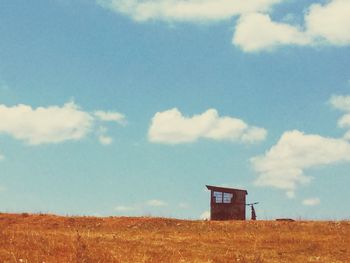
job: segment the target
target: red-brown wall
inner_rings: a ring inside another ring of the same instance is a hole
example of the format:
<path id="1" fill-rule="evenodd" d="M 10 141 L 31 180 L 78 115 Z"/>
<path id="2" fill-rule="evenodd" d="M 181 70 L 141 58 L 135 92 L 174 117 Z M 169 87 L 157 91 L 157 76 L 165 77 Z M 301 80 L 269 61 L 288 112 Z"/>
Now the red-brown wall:
<path id="1" fill-rule="evenodd" d="M 232 202 L 230 203 L 215 203 L 215 198 L 213 195 L 213 191 L 211 191 L 211 220 L 245 220 L 246 218 L 245 213 L 246 215 L 246 191 L 238 190 L 232 192 L 233 196 Z"/>

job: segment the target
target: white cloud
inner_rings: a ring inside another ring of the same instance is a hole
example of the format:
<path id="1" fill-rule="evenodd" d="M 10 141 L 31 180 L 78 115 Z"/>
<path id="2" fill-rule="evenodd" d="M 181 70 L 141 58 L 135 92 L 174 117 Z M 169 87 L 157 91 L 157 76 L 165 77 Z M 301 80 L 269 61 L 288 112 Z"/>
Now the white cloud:
<path id="1" fill-rule="evenodd" d="M 262 141 L 266 139 L 267 134 L 267 130 L 266 129 L 257 127 L 251 126 L 243 133 L 241 138 L 243 142 L 249 143 L 253 143 L 258 141 Z"/>
<path id="2" fill-rule="evenodd" d="M 167 203 L 161 200 L 153 199 L 154 200 L 150 200 L 146 202 L 146 205 L 150 206 L 155 207 L 167 206 Z"/>
<path id="3" fill-rule="evenodd" d="M 210 218 L 210 212 L 209 211 L 205 211 L 200 215 L 200 219 L 205 220 L 209 220 Z"/>
<path id="4" fill-rule="evenodd" d="M 338 122 L 338 126 L 342 128 L 350 127 L 350 114 L 347 114 L 345 115 L 341 118 L 340 118 Z"/>
<path id="5" fill-rule="evenodd" d="M 350 161 L 350 144 L 346 141 L 342 139 L 338 139 L 323 137 L 319 135 L 307 135 L 299 131 L 295 130 L 286 132 L 283 134 L 277 144 L 275 145 L 262 156 L 255 157 L 251 159 L 254 169 L 260 174 L 255 182 L 258 186 L 269 186 L 285 190 L 289 197 L 293 196 L 296 188 L 300 185 L 305 184 L 310 182 L 312 178 L 304 174 L 304 170 L 310 168 L 322 165 L 329 165 L 341 162 L 346 162 Z"/>
<path id="6" fill-rule="evenodd" d="M 5 156 L 4 158 L 4 155 L 0 154 L 0 161 L 4 160 Z"/>
<path id="7" fill-rule="evenodd" d="M 350 128 L 350 96 L 332 96 L 330 100 L 330 103 L 334 108 L 344 112 L 346 113 L 338 120 L 338 126 L 342 128 Z M 343 138 L 347 140 L 350 140 L 350 130 L 346 132 Z"/>
<path id="8" fill-rule="evenodd" d="M 273 6 L 286 0 L 283 0 L 195 0 L 96 0 L 99 5 L 115 12 L 126 15 L 139 22 L 144 22 L 152 20 L 171 22 L 206 23 L 227 20 L 240 15 L 233 38 L 232 43 L 246 52 L 256 52 L 270 50 L 283 45 L 311 46 L 328 45 L 344 46 L 350 44 L 350 0 L 330 0 L 323 4 L 318 3 L 310 5 L 305 13 L 304 18 L 305 23 L 299 27 L 292 24 L 288 24 L 285 19 L 280 20 L 283 22 L 271 21 L 270 14 Z M 287 17 L 294 17 L 294 14 L 288 13 Z"/>
<path id="9" fill-rule="evenodd" d="M 124 14 L 139 22 L 152 20 L 186 22 L 204 22 L 226 20 L 234 16 L 246 13 L 267 11 L 275 4 L 281 2 L 281 0 L 214 0 L 216 1 L 210 0 L 97 0 L 98 4 L 115 12 Z"/>
<path id="10" fill-rule="evenodd" d="M 100 135 L 98 138 L 101 144 L 104 145 L 109 145 L 113 143 L 113 138 L 110 137 L 105 135 Z"/>
<path id="11" fill-rule="evenodd" d="M 94 129 L 94 125 L 98 120 L 93 114 L 84 111 L 73 102 L 69 102 L 61 106 L 53 106 L 33 108 L 31 106 L 21 104 L 10 107 L 4 105 L 0 105 L 0 133 L 9 135 L 18 140 L 21 140 L 31 145 L 35 145 L 53 143 L 59 143 L 71 140 L 80 140 L 84 138 Z M 105 137 L 100 139 L 103 143 L 107 143 L 111 140 L 104 136 Z M 106 115 L 112 118 L 109 114 Z"/>
<path id="12" fill-rule="evenodd" d="M 349 131 L 346 133 L 345 134 L 343 138 L 346 140 L 349 140 L 350 142 L 350 131 Z"/>
<path id="13" fill-rule="evenodd" d="M 122 125 L 126 125 L 126 121 L 124 115 L 118 112 L 107 111 L 103 111 L 99 110 L 94 112 L 94 116 L 95 116 L 97 120 L 104 122 L 115 122 Z M 103 145 L 109 145 L 113 143 L 113 138 L 107 135 L 108 129 L 105 127 L 100 127 L 98 133 L 98 138 L 99 142 Z"/>
<path id="14" fill-rule="evenodd" d="M 124 124 L 125 120 L 125 116 L 122 114 L 118 112 L 111 112 L 99 111 L 95 111 L 94 114 L 99 120 L 103 121 L 116 122 L 120 124 Z"/>
<path id="15" fill-rule="evenodd" d="M 236 26 L 236 30 L 232 42 L 235 45 L 239 46 L 244 52 L 254 52 L 264 50 L 270 50 L 281 45 L 305 45 L 310 44 L 311 40 L 307 35 L 295 27 L 284 23 L 278 23 L 271 21 L 269 15 L 254 13 L 255 14 L 242 15 Z"/>
<path id="16" fill-rule="evenodd" d="M 73 102 L 69 102 L 61 107 L 57 106 L 41 107 L 34 109 L 30 106 L 20 104 L 20 105 L 9 107 L 0 104 L 0 133 L 8 134 L 17 139 L 22 140 L 30 144 L 57 143 L 69 140 L 78 140 L 86 136 L 86 135 L 91 129 L 93 119 L 90 114 L 83 111 Z"/>
<path id="17" fill-rule="evenodd" d="M 350 96 L 339 96 L 333 95 L 330 100 L 330 104 L 336 109 L 343 111 L 348 112 L 350 113 Z"/>
<path id="18" fill-rule="evenodd" d="M 255 52 L 265 50 L 270 50 L 276 47 L 284 45 L 314 46 L 327 45 L 333 45 L 342 46 L 350 44 L 350 0 L 333 0 L 324 5 L 318 4 L 314 4 L 310 6 L 304 18 L 306 24 L 301 28 L 289 24 L 277 22 L 273 22 L 268 14 L 254 13 L 241 16 L 237 24 L 232 43 L 238 46 L 245 52 Z"/>
<path id="19" fill-rule="evenodd" d="M 201 114 L 190 117 L 183 116 L 181 112 L 178 109 L 174 108 L 163 112 L 156 113 L 152 119 L 151 125 L 148 134 L 149 139 L 151 142 L 171 144 L 186 143 L 194 142 L 200 138 L 204 138 L 216 140 L 225 140 L 247 142 L 254 142 L 264 140 L 266 137 L 267 133 L 266 129 L 250 126 L 240 119 L 229 117 L 220 117 L 215 109 L 210 109 Z"/>
<path id="20" fill-rule="evenodd" d="M 306 24 L 307 29 L 309 34 L 317 38 L 321 38 L 325 41 L 330 44 L 337 45 L 350 45 L 350 0 L 333 0 L 324 5 L 316 4 L 311 5 L 308 13 L 305 18 Z"/>
<path id="21" fill-rule="evenodd" d="M 309 198 L 311 199 L 306 199 L 302 201 L 302 204 L 306 206 L 315 206 L 320 204 L 320 199 L 318 198 Z"/>
<path id="22" fill-rule="evenodd" d="M 108 131 L 109 130 L 105 127 L 101 126 L 98 131 L 98 138 L 99 142 L 103 145 L 109 145 L 113 143 L 113 138 L 107 135 L 106 135 Z"/>
<path id="23" fill-rule="evenodd" d="M 125 206 L 119 205 L 121 206 L 117 206 L 113 209 L 116 211 L 121 212 L 131 211 L 136 210 L 136 208 L 132 206 Z"/>
<path id="24" fill-rule="evenodd" d="M 190 207 L 190 205 L 186 203 L 180 203 L 179 202 L 178 207 L 182 209 L 186 209 Z"/>
<path id="25" fill-rule="evenodd" d="M 115 211 L 122 212 L 128 212 L 137 211 L 139 212 L 144 210 L 155 209 L 159 209 L 159 208 L 168 206 L 168 204 L 164 201 L 156 199 L 152 199 L 141 203 L 137 203 L 129 205 L 119 205 L 115 207 L 114 208 Z M 186 207 L 182 207 L 178 206 L 181 208 L 185 208 Z"/>
<path id="26" fill-rule="evenodd" d="M 294 199 L 295 197 L 295 192 L 292 190 L 286 192 L 286 196 L 290 199 Z"/>

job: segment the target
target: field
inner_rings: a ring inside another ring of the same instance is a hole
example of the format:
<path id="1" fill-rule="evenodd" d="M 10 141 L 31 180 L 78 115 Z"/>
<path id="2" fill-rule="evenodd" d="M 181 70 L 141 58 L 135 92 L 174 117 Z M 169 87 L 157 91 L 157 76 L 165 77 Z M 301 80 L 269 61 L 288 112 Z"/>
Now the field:
<path id="1" fill-rule="evenodd" d="M 95 217 L 63 217 L 51 215 L 32 215 L 25 213 L 21 214 L 0 214 L 0 262 L 11 262 L 15 263 L 32 262 L 36 263 L 63 262 L 159 262 L 296 262 L 350 262 L 350 221 L 330 222 L 319 222 L 305 221 L 287 222 L 265 221 L 226 222 L 192 221 L 145 217 L 138 218 L 118 217 L 99 218 Z"/>

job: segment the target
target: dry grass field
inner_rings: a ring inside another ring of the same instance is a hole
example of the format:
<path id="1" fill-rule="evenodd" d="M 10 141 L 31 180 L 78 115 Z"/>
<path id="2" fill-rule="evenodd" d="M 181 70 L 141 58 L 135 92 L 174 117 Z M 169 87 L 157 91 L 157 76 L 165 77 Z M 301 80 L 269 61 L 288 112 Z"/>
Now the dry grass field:
<path id="1" fill-rule="evenodd" d="M 191 221 L 170 219 L 113 217 L 104 218 L 88 217 L 63 217 L 51 215 L 31 215 L 25 214 L 0 214 L 0 262 L 11 262 L 15 263 L 32 262 L 36 263 L 63 262 L 187 262 L 324 262 L 350 262 L 350 221 L 332 222 L 308 222 L 304 221 L 290 222 L 263 221 L 247 222 L 232 221 L 228 222 Z"/>

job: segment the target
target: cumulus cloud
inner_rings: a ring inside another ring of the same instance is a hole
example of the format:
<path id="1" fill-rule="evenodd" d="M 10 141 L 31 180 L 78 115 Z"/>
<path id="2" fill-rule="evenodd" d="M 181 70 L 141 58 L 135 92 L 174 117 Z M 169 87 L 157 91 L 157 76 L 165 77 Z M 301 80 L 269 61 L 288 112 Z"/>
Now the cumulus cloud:
<path id="1" fill-rule="evenodd" d="M 325 137 L 318 135 L 307 135 L 297 130 L 285 132 L 277 143 L 263 155 L 252 158 L 251 162 L 254 168 L 259 175 L 254 184 L 260 186 L 269 186 L 285 190 L 288 197 L 294 197 L 294 190 L 300 185 L 309 183 L 312 178 L 304 174 L 304 170 L 322 165 L 328 165 L 350 161 L 350 144 L 346 141 L 342 139 L 337 139 Z"/>
<path id="2" fill-rule="evenodd" d="M 153 199 L 148 201 L 147 200 L 146 205 L 154 207 L 158 207 L 167 206 L 167 203 L 161 200 Z"/>
<path id="3" fill-rule="evenodd" d="M 341 96 L 335 95 L 331 97 L 330 102 L 330 103 L 334 108 L 345 112 L 349 112 L 350 114 L 350 96 Z"/>
<path id="4" fill-rule="evenodd" d="M 26 144 L 35 145 L 53 143 L 60 143 L 65 141 L 80 140 L 84 138 L 94 129 L 94 125 L 98 120 L 94 115 L 83 110 L 72 101 L 61 106 L 53 106 L 33 108 L 31 106 L 21 104 L 10 107 L 4 105 L 0 105 L 0 134 L 7 134 L 18 140 L 24 141 Z M 105 144 L 108 140 L 104 138 L 101 139 Z"/>
<path id="5" fill-rule="evenodd" d="M 242 15 L 236 26 L 236 30 L 232 40 L 233 44 L 239 46 L 243 51 L 250 52 L 254 52 L 262 50 L 269 50 L 281 45 L 291 44 L 298 45 L 305 45 L 310 44 L 311 40 L 306 34 L 296 27 L 286 24 L 273 22 L 268 15 L 264 14 L 254 13 L 255 14 Z"/>
<path id="6" fill-rule="evenodd" d="M 186 22 L 204 22 L 225 20 L 229 19 L 233 16 L 239 15 L 244 13 L 259 12 L 263 12 L 267 11 L 275 4 L 281 2 L 281 0 L 247 0 L 243 1 L 239 0 L 218 0 L 214 1 L 210 0 L 97 0 L 98 5 L 118 13 L 124 14 L 139 22 L 152 20 Z"/>
<path id="7" fill-rule="evenodd" d="M 330 100 L 330 105 L 331 103 L 332 107 L 341 111 L 345 113 L 344 114 L 338 121 L 338 126 L 342 128 L 345 128 L 350 129 L 350 96 L 332 96 Z M 345 134 L 343 138 L 347 140 L 350 140 L 350 130 L 348 130 Z"/>
<path id="8" fill-rule="evenodd" d="M 278 22 L 273 22 L 268 14 L 254 13 L 241 16 L 237 24 L 232 43 L 240 47 L 243 51 L 250 52 L 255 52 L 265 50 L 270 50 L 276 47 L 284 45 L 295 45 L 304 46 L 308 45 L 312 46 L 329 45 L 345 46 L 350 44 L 350 1 L 346 0 L 333 0 L 324 5 L 318 4 L 311 5 L 304 18 L 305 24 L 300 27 Z"/>
<path id="9" fill-rule="evenodd" d="M 61 107 L 57 106 L 41 107 L 34 109 L 30 106 L 21 104 L 13 107 L 8 107 L 4 105 L 0 105 L 0 133 L 8 134 L 12 136 L 16 139 L 22 140 L 30 144 L 57 143 L 68 140 L 78 140 L 82 138 L 90 131 L 93 121 L 93 119 L 90 114 L 83 111 L 74 103 L 70 102 Z"/>
<path id="10" fill-rule="evenodd" d="M 350 142 L 350 131 L 349 131 L 346 133 L 345 134 L 343 138 L 346 140 L 349 140 Z"/>
<path id="11" fill-rule="evenodd" d="M 309 34 L 315 37 L 325 41 L 330 44 L 342 46 L 343 45 L 350 45 L 350 0 L 331 0 L 333 1 L 328 1 L 328 3 L 324 5 L 318 4 L 313 4 L 309 9 L 309 11 L 305 18 L 306 24 L 307 29 Z"/>
<path id="12" fill-rule="evenodd" d="M 350 127 L 350 114 L 346 114 L 341 118 L 340 118 L 338 122 L 338 126 L 342 128 Z"/>
<path id="13" fill-rule="evenodd" d="M 350 1 L 346 0 L 330 0 L 322 4 L 318 3 L 310 5 L 304 15 L 304 24 L 298 26 L 284 22 L 272 21 L 270 16 L 273 5 L 284 2 L 284 0 L 219 0 L 215 1 L 209 0 L 97 0 L 98 5 L 118 13 L 126 15 L 138 22 L 144 22 L 152 20 L 171 22 L 205 23 L 227 20 L 233 17 L 239 17 L 232 40 L 233 44 L 239 47 L 246 52 L 256 52 L 269 50 L 286 45 L 309 46 L 329 45 L 344 46 L 350 44 Z M 289 13 L 288 16 L 294 15 Z"/>
<path id="14" fill-rule="evenodd" d="M 311 199 L 306 199 L 302 201 L 302 204 L 306 206 L 315 206 L 320 204 L 320 199 L 318 198 L 309 198 Z"/>
<path id="15" fill-rule="evenodd" d="M 174 144 L 194 142 L 201 138 L 216 140 L 225 140 L 247 142 L 251 143 L 263 140 L 266 138 L 267 133 L 266 129 L 250 126 L 240 119 L 229 117 L 220 117 L 218 113 L 215 109 L 210 109 L 199 115 L 195 115 L 191 117 L 184 116 L 177 108 L 174 108 L 163 112 L 156 113 L 152 119 L 150 128 L 148 133 L 149 141 L 157 143 Z"/>

